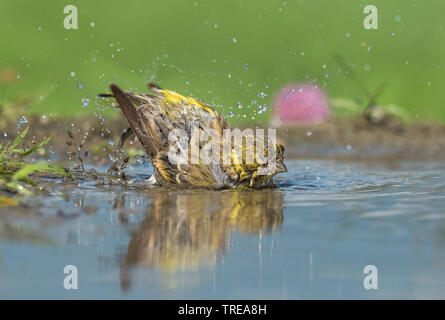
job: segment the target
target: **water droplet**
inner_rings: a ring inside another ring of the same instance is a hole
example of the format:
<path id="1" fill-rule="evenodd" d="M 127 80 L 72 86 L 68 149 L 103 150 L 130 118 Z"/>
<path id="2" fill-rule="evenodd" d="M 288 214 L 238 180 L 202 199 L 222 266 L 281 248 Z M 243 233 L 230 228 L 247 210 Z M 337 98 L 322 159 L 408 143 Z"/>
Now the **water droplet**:
<path id="1" fill-rule="evenodd" d="M 347 146 L 346 144 L 346 149 L 349 151 L 353 150 L 352 149 L 352 147 L 349 143 Z"/>
<path id="2" fill-rule="evenodd" d="M 3 134 L 3 135 L 5 138 L 9 136 L 8 135 L 5 131 Z"/>
<path id="3" fill-rule="evenodd" d="M 263 98 L 267 97 L 267 94 L 263 92 L 259 92 L 261 93 L 257 94 L 257 96 Z"/>
<path id="4" fill-rule="evenodd" d="M 364 70 L 366 71 L 370 71 L 371 70 L 371 66 L 369 64 L 365 64 L 364 66 Z"/>
<path id="5" fill-rule="evenodd" d="M 26 117 L 24 116 L 22 116 L 19 120 L 19 126 L 23 124 L 28 123 L 28 121 Z"/>
<path id="6" fill-rule="evenodd" d="M 227 78 L 231 78 L 231 74 L 226 75 L 229 77 Z"/>
<path id="7" fill-rule="evenodd" d="M 307 131 L 306 133 L 306 137 L 307 135 L 308 137 L 312 135 L 312 132 L 311 131 Z"/>
<path id="8" fill-rule="evenodd" d="M 232 111 L 230 111 L 227 116 L 229 117 L 233 117 L 234 116 L 234 112 Z"/>
<path id="9" fill-rule="evenodd" d="M 75 72 L 71 72 L 70 75 L 72 77 L 74 77 L 76 75 Z"/>
<path id="10" fill-rule="evenodd" d="M 233 43 L 236 43 L 237 41 L 237 40 L 234 36 L 232 39 Z"/>
<path id="11" fill-rule="evenodd" d="M 396 15 L 394 19 L 395 19 L 396 22 L 400 22 L 402 18 L 400 15 Z"/>
<path id="12" fill-rule="evenodd" d="M 80 101 L 82 101 L 82 106 L 87 106 L 89 104 L 90 100 L 86 98 L 84 98 Z"/>
<path id="13" fill-rule="evenodd" d="M 94 27 L 95 25 L 94 21 L 93 23 L 92 21 L 90 24 L 91 27 Z"/>
<path id="14" fill-rule="evenodd" d="M 78 86 L 76 87 L 81 89 L 85 86 L 80 82 L 78 82 L 76 86 Z"/>

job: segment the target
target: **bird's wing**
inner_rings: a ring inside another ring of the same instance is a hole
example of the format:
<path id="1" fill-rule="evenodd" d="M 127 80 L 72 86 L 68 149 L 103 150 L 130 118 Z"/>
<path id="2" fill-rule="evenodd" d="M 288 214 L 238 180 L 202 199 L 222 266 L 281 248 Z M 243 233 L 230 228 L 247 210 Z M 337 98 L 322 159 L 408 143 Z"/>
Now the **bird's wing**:
<path id="1" fill-rule="evenodd" d="M 115 85 L 111 85 L 112 92 L 129 123 L 132 129 L 145 149 L 155 168 L 156 180 L 162 184 L 163 182 L 184 185 L 219 188 L 230 184 L 232 177 L 227 174 L 221 165 L 220 159 L 214 159 L 207 163 L 200 161 L 194 163 L 191 159 L 193 150 L 199 152 L 209 141 L 197 141 L 199 149 L 192 147 L 195 130 L 199 130 L 199 138 L 204 132 L 208 136 L 216 135 L 219 146 L 222 141 L 223 129 L 229 128 L 227 122 L 214 110 L 208 106 L 192 98 L 182 96 L 172 91 L 158 89 L 154 89 L 155 95 L 140 95 L 123 91 Z M 177 140 L 171 139 L 170 134 L 174 130 L 180 130 L 181 136 L 186 143 L 180 146 L 188 148 L 184 162 L 175 163 L 170 160 L 169 155 L 172 145 L 178 144 Z"/>
<path id="2" fill-rule="evenodd" d="M 222 136 L 223 129 L 228 129 L 230 127 L 223 117 L 214 109 L 202 102 L 190 97 L 186 97 L 170 90 L 154 89 L 156 104 L 160 112 L 164 113 L 174 122 L 179 122 L 190 123 L 194 121 L 199 123 L 202 128 L 214 129 Z"/>

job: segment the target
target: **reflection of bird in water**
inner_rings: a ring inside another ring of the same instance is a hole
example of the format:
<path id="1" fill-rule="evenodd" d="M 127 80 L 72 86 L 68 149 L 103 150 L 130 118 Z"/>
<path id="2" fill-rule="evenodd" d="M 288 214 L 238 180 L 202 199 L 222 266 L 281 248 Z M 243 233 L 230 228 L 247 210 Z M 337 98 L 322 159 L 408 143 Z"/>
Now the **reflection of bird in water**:
<path id="1" fill-rule="evenodd" d="M 136 231 L 132 235 L 121 271 L 121 283 L 123 290 L 130 286 L 130 271 L 132 267 L 158 268 L 164 271 L 193 271 L 204 265 L 214 265 L 229 243 L 231 234 L 235 230 L 242 233 L 251 234 L 267 233 L 279 227 L 283 220 L 282 194 L 278 190 L 268 189 L 252 191 L 210 191 L 198 192 L 190 190 L 182 193 L 174 192 L 160 192 L 153 200 L 148 208 L 145 220 L 141 222 Z"/>
<path id="2" fill-rule="evenodd" d="M 231 136 L 224 135 L 224 131 L 231 128 L 224 118 L 218 112 L 207 105 L 190 97 L 186 97 L 172 91 L 164 90 L 153 84 L 148 84 L 152 94 L 139 94 L 123 91 L 113 83 L 110 87 L 113 94 L 101 94 L 102 97 L 114 97 L 130 125 L 129 129 L 123 136 L 123 140 L 133 133 L 138 137 L 154 167 L 154 178 L 157 184 L 216 189 L 235 187 L 259 187 L 272 184 L 274 175 L 287 170 L 283 162 L 284 146 L 275 144 L 265 147 L 263 152 L 258 152 L 261 161 L 256 157 L 248 162 L 246 154 L 254 154 L 255 145 L 251 143 L 243 143 L 240 147 L 244 154 L 240 159 L 230 147 L 232 143 Z M 172 163 L 169 158 L 171 147 L 177 145 L 180 140 L 184 145 L 180 148 L 189 150 L 181 163 Z M 201 151 L 206 149 L 210 144 L 216 144 L 215 150 L 220 149 L 215 155 L 203 161 Z M 171 141 L 171 134 L 180 131 L 179 141 Z M 223 161 L 223 154 L 225 147 L 229 148 L 228 161 Z M 211 139 L 203 141 L 199 138 L 205 136 Z M 192 156 L 196 161 L 192 161 Z"/>

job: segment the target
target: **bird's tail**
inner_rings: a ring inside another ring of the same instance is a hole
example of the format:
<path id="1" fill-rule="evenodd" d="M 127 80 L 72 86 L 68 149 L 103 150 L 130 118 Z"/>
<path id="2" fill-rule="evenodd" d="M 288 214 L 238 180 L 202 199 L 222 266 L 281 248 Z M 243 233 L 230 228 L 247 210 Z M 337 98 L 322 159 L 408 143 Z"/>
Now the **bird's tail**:
<path id="1" fill-rule="evenodd" d="M 127 130 L 127 133 L 124 133 L 121 138 L 121 144 L 133 133 L 136 135 L 149 156 L 152 157 L 151 145 L 149 141 L 149 135 L 147 134 L 145 126 L 141 123 L 139 115 L 137 109 L 130 100 L 126 93 L 122 90 L 115 84 L 111 84 L 110 88 L 112 92 L 112 95 L 106 95 L 107 97 L 110 96 L 114 97 L 116 100 L 125 117 L 130 125 L 131 130 Z"/>
<path id="2" fill-rule="evenodd" d="M 139 126 L 139 124 L 137 112 L 135 107 L 128 98 L 125 93 L 125 92 L 120 89 L 117 85 L 111 83 L 110 88 L 114 97 L 116 100 L 125 117 L 128 121 L 133 131 L 136 132 L 136 130 Z"/>

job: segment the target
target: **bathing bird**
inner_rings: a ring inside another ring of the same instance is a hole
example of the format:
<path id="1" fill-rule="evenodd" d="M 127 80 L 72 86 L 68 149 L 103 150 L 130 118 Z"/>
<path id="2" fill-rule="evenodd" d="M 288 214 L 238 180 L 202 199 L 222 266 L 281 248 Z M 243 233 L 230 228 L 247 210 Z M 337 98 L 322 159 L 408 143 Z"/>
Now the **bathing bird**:
<path id="1" fill-rule="evenodd" d="M 165 186 L 171 185 L 212 189 L 241 188 L 256 188 L 273 185 L 273 177 L 278 173 L 287 171 L 286 167 L 283 162 L 284 147 L 279 144 L 274 145 L 259 152 L 259 157 L 255 157 L 253 161 L 246 161 L 247 152 L 255 150 L 255 146 L 247 143 L 247 139 L 243 139 L 240 148 L 243 153 L 230 148 L 229 161 L 223 161 L 222 155 L 212 157 L 204 161 L 199 157 L 197 161 L 191 161 L 194 150 L 201 152 L 206 149 L 206 143 L 195 137 L 211 137 L 210 141 L 216 143 L 217 154 L 223 154 L 223 143 L 229 143 L 232 147 L 232 136 L 225 135 L 225 131 L 231 129 L 226 120 L 215 110 L 206 104 L 191 97 L 183 96 L 173 91 L 163 89 L 152 83 L 148 83 L 148 89 L 152 92 L 140 94 L 122 90 L 115 84 L 110 84 L 111 94 L 100 94 L 99 97 L 114 97 L 124 116 L 128 121 L 130 128 L 125 131 L 121 138 L 121 146 L 132 134 L 136 135 L 153 165 L 154 173 L 150 181 L 155 184 Z M 172 146 L 185 153 L 184 161 L 172 161 Z M 176 140 L 172 138 L 172 132 L 176 132 Z"/>

